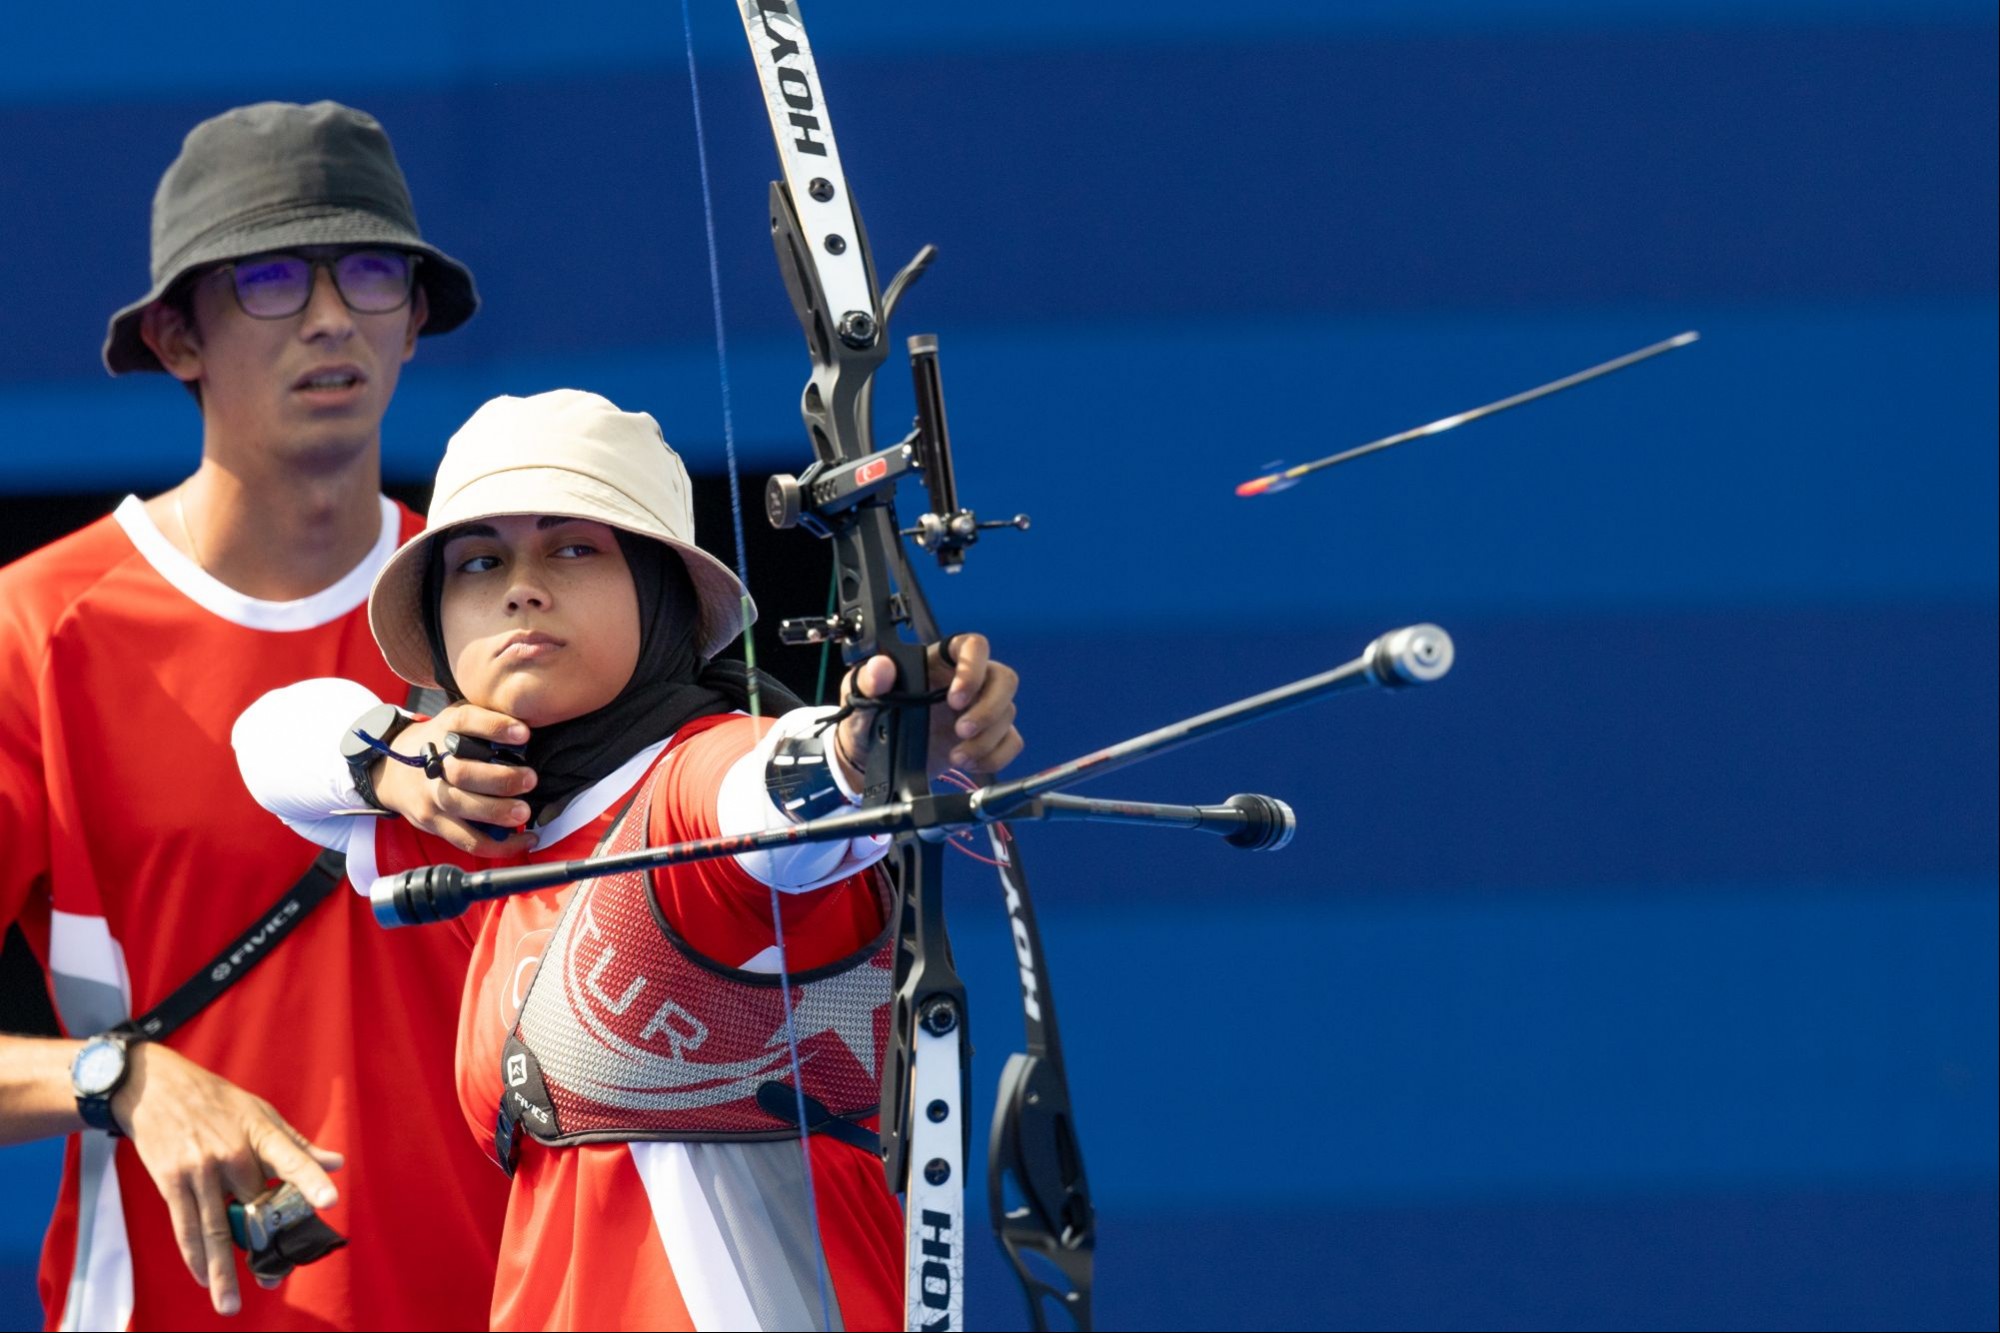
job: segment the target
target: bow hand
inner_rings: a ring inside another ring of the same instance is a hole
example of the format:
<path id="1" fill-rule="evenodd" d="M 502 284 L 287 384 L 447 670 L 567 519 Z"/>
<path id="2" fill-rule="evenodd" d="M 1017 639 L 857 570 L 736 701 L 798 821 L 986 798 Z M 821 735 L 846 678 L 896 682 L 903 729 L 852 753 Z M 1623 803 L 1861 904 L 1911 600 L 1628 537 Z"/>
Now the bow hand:
<path id="1" fill-rule="evenodd" d="M 990 644 L 983 634 L 967 633 L 954 636 L 945 645 L 933 644 L 926 650 L 927 691 L 945 691 L 945 698 L 932 706 L 928 769 L 933 778 L 951 769 L 962 769 L 976 778 L 998 772 L 1020 754 L 1024 743 L 1014 724 L 1019 674 L 990 655 Z M 843 719 L 836 734 L 836 754 L 851 788 L 861 788 L 873 739 L 872 724 L 874 710 L 863 705 Z M 876 656 L 848 673 L 842 688 L 842 705 L 880 698 L 896 689 L 895 667 L 887 656 Z"/>

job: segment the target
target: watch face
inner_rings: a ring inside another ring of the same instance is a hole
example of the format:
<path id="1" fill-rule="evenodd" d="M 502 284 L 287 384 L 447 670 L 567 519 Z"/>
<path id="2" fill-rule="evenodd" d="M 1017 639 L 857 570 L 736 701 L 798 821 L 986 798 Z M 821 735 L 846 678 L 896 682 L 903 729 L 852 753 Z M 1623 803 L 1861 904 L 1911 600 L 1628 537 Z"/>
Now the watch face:
<path id="1" fill-rule="evenodd" d="M 125 1067 L 126 1057 L 124 1050 L 115 1043 L 101 1040 L 88 1043 L 78 1055 L 73 1066 L 73 1079 L 76 1092 L 83 1096 L 100 1096 L 116 1084 Z"/>
<path id="2" fill-rule="evenodd" d="M 342 739 L 340 748 L 342 756 L 350 762 L 373 757 L 376 752 L 360 735 L 364 733 L 386 744 L 406 726 L 408 721 L 394 704 L 382 704 L 370 709 L 352 724 Z"/>

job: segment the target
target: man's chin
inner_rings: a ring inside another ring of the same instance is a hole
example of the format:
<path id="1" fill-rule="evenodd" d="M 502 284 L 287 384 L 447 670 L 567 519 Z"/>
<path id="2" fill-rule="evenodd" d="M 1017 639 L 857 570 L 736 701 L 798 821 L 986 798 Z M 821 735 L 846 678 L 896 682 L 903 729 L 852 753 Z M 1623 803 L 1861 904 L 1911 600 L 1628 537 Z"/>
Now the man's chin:
<path id="1" fill-rule="evenodd" d="M 332 471 L 351 465 L 358 455 L 380 446 L 380 417 L 355 417 L 342 418 L 329 417 L 300 421 L 292 424 L 279 448 L 295 467 L 317 472 Z"/>

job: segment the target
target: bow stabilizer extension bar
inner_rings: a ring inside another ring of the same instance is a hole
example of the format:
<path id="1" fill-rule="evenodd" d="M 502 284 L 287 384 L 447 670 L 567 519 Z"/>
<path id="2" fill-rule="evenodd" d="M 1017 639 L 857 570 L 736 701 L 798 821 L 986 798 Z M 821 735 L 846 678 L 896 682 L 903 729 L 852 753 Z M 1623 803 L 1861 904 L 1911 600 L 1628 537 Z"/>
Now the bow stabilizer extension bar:
<path id="1" fill-rule="evenodd" d="M 719 836 L 620 854 L 478 871 L 442 863 L 378 879 L 369 893 L 376 918 L 385 927 L 419 925 L 455 918 L 479 902 L 612 874 L 796 845 L 882 834 L 911 834 L 933 843 L 955 831 L 1008 821 L 1073 820 L 1153 825 L 1214 833 L 1247 850 L 1279 850 L 1290 842 L 1297 823 L 1289 806 L 1275 798 L 1244 793 L 1213 807 L 1078 798 L 1058 794 L 1061 789 L 1331 695 L 1369 688 L 1404 688 L 1433 682 L 1448 673 L 1454 661 L 1453 643 L 1443 629 L 1426 623 L 1391 632 L 1375 639 L 1361 655 L 1339 667 L 1180 721 L 1010 782 L 887 802 L 755 834 Z"/>

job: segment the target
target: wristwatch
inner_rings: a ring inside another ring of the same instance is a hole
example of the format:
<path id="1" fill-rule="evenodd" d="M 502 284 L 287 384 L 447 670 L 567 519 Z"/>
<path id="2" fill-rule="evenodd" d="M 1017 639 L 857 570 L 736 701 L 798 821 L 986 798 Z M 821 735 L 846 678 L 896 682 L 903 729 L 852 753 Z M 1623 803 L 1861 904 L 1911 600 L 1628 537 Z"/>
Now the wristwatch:
<path id="1" fill-rule="evenodd" d="M 130 1068 L 127 1038 L 116 1033 L 106 1032 L 88 1040 L 72 1061 L 71 1073 L 73 1090 L 81 1117 L 89 1127 L 101 1130 L 113 1137 L 123 1137 L 109 1102 L 126 1080 Z"/>
<path id="2" fill-rule="evenodd" d="M 351 779 L 363 802 L 370 808 L 387 813 L 374 791 L 371 773 L 374 763 L 383 756 L 381 750 L 362 738 L 363 734 L 386 746 L 415 720 L 395 705 L 384 703 L 370 708 L 352 723 L 341 739 L 340 752 L 348 767 Z"/>

